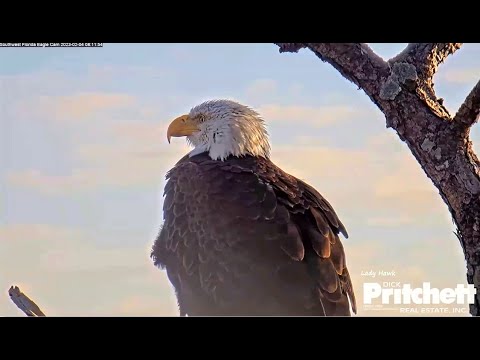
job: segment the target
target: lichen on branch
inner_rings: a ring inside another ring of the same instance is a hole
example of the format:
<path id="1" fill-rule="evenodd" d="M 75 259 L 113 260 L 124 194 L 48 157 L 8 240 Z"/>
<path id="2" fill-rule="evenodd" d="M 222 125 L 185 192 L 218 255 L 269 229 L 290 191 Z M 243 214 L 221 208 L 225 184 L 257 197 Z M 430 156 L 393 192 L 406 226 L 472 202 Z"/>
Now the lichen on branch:
<path id="1" fill-rule="evenodd" d="M 387 79 L 380 89 L 380 98 L 383 100 L 394 100 L 397 95 L 402 91 L 402 84 L 413 91 L 416 82 L 418 78 L 415 66 L 411 64 L 404 62 L 399 62 L 393 64 L 390 76 Z"/>

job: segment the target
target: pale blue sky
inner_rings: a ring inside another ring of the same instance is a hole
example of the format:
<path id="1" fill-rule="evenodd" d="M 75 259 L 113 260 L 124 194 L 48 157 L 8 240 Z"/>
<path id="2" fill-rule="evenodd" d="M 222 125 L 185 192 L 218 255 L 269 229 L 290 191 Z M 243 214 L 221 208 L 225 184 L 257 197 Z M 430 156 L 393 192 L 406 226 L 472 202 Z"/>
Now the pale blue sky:
<path id="1" fill-rule="evenodd" d="M 171 119 L 204 100 L 219 97 L 234 98 L 258 109 L 264 116 L 268 124 L 275 162 L 313 185 L 330 200 L 346 224 L 350 237 L 346 242 L 348 261 L 360 295 L 362 283 L 361 271 L 373 268 L 398 270 L 401 282 L 429 281 L 453 288 L 457 282 L 464 282 L 464 264 L 447 210 L 403 143 L 385 126 L 384 117 L 363 93 L 307 50 L 294 54 L 280 54 L 274 44 L 104 44 L 104 48 L 0 48 L 0 63 L 0 149 L 2 202 L 0 206 L 0 289 L 7 289 L 13 283 L 21 285 L 52 315 L 177 315 L 173 295 L 162 271 L 153 267 L 147 254 L 160 224 L 164 174 L 187 149 L 184 141 L 177 139 L 168 145 L 165 138 L 165 128 Z M 480 76 L 480 45 L 467 44 L 441 67 L 435 82 L 437 91 L 453 114 Z M 407 44 L 372 44 L 373 48 L 385 59 L 397 54 Z M 21 315 L 5 296 L 0 298 L 0 315 Z M 473 129 L 473 142 L 479 142 L 478 130 Z"/>

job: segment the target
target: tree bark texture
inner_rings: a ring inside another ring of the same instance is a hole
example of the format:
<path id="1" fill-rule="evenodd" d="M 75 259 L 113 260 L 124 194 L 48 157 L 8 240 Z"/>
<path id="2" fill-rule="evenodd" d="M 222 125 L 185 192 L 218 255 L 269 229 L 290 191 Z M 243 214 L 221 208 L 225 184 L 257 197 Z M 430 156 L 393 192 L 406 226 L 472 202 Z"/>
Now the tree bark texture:
<path id="1" fill-rule="evenodd" d="M 461 43 L 429 43 L 409 44 L 406 49 L 392 59 L 386 61 L 376 55 L 368 45 L 359 43 L 277 43 L 281 52 L 296 52 L 303 48 L 309 49 L 321 60 L 330 64 L 346 78 L 361 88 L 385 115 L 387 128 L 393 128 L 401 140 L 405 142 L 424 171 L 436 187 L 451 213 L 465 257 L 467 266 L 467 282 L 474 285 L 477 290 L 474 304 L 470 304 L 470 313 L 474 316 L 480 315 L 480 187 L 479 161 L 473 150 L 469 135 L 471 127 L 478 119 L 480 111 L 480 80 L 467 97 L 455 116 L 451 115 L 443 105 L 443 100 L 436 97 L 433 79 L 440 64 L 461 47 Z"/>

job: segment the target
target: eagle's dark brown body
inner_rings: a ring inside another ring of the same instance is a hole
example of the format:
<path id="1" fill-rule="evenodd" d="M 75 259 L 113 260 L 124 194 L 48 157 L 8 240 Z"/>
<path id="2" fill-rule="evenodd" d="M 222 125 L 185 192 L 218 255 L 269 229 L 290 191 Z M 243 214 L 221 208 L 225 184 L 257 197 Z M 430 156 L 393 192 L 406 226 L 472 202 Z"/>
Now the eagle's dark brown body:
<path id="1" fill-rule="evenodd" d="M 224 161 L 213 161 L 204 153 L 190 158 L 186 155 L 167 175 L 168 181 L 165 188 L 164 221 L 161 231 L 153 246 L 152 255 L 155 265 L 166 269 L 169 278 L 175 289 L 181 315 L 305 315 L 316 316 L 333 315 L 350 316 L 349 297 L 355 312 L 355 300 L 349 274 L 346 267 L 344 250 L 338 234 L 347 232 L 330 205 L 313 187 L 283 171 L 266 158 L 246 156 L 241 158 L 231 157 Z"/>

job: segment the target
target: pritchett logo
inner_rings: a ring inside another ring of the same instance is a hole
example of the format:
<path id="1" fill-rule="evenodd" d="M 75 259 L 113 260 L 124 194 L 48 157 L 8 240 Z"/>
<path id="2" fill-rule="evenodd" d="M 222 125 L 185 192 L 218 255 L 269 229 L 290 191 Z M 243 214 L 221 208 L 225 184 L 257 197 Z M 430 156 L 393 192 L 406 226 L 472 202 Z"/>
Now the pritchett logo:
<path id="1" fill-rule="evenodd" d="M 459 304 L 473 304 L 475 299 L 476 290 L 472 284 L 465 285 L 459 284 L 454 288 L 444 288 L 440 290 L 439 288 L 432 288 L 429 282 L 424 282 L 422 287 L 418 288 L 412 288 L 410 284 L 404 284 L 400 285 L 400 282 L 383 282 L 383 286 L 379 283 L 364 283 L 364 304 L 372 304 L 372 300 L 376 298 L 381 298 L 381 304 L 387 305 L 388 304 L 450 304 L 454 303 Z"/>
<path id="2" fill-rule="evenodd" d="M 441 289 L 432 287 L 429 282 L 424 282 L 422 287 L 412 288 L 411 284 L 406 283 L 402 284 L 399 282 L 370 282 L 363 284 L 363 302 L 368 306 L 374 302 L 384 305 L 407 305 L 411 304 L 424 305 L 457 304 L 474 304 L 476 291 L 473 284 L 464 285 L 459 283 L 455 288 L 445 288 Z M 403 312 L 418 312 L 416 311 L 407 311 L 407 308 Z"/>

